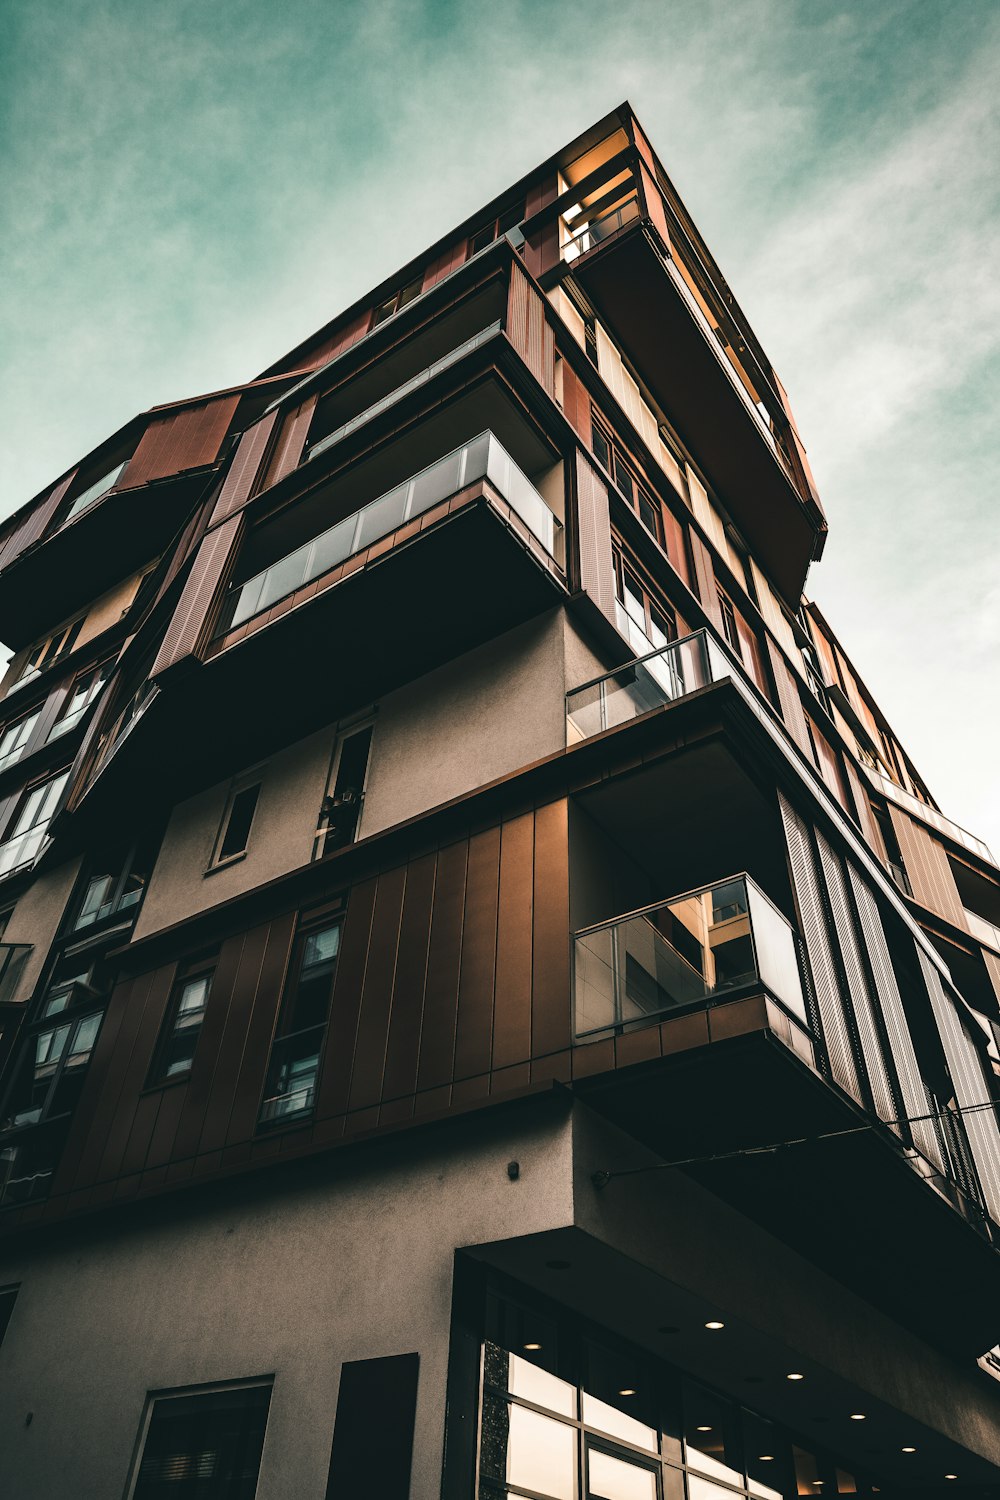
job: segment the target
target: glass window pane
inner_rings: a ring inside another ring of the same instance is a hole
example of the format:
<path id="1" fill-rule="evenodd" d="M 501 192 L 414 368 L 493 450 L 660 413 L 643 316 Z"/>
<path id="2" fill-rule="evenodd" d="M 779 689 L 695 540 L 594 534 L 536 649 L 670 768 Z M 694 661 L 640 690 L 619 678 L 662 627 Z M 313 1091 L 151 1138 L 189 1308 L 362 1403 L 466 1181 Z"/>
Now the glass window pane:
<path id="1" fill-rule="evenodd" d="M 509 1425 L 506 1476 L 508 1482 L 560 1500 L 575 1500 L 575 1429 L 519 1406 L 512 1406 L 509 1411 Z"/>
<path id="2" fill-rule="evenodd" d="M 280 600 L 299 587 L 305 580 L 308 547 L 302 547 L 269 568 L 266 573 L 257 607 L 258 612 Z"/>
<path id="3" fill-rule="evenodd" d="M 688 1500 L 734 1500 L 733 1490 L 716 1483 L 690 1472 L 687 1479 L 688 1489 Z"/>
<path id="4" fill-rule="evenodd" d="M 656 1476 L 652 1470 L 629 1463 L 621 1459 L 591 1448 L 588 1454 L 588 1495 L 603 1500 L 656 1500 Z"/>
<path id="5" fill-rule="evenodd" d="M 360 528 L 356 545 L 358 550 L 385 536 L 403 523 L 408 486 L 402 484 L 363 509 L 360 514 Z"/>
<path id="6" fill-rule="evenodd" d="M 658 1434 L 656 1430 L 643 1424 L 636 1419 L 587 1393 L 582 1394 L 582 1415 L 584 1423 L 609 1435 L 654 1453 L 658 1451 Z"/>
<path id="7" fill-rule="evenodd" d="M 253 1500 L 256 1490 L 270 1394 L 267 1386 L 160 1399 L 155 1401 L 143 1449 L 133 1500 L 155 1500 L 168 1494 L 178 1500 L 215 1500 Z"/>
<path id="8" fill-rule="evenodd" d="M 101 1013 L 97 1013 L 83 1019 L 79 1022 L 67 1057 L 78 1061 L 89 1055 L 93 1048 L 101 1022 Z"/>
<path id="9" fill-rule="evenodd" d="M 341 926 L 339 922 L 335 925 L 309 934 L 304 945 L 302 966 L 304 968 L 331 961 L 336 958 L 339 948 Z"/>
<path id="10" fill-rule="evenodd" d="M 572 1417 L 576 1415 L 576 1388 L 519 1356 L 511 1355 L 509 1359 L 509 1389 L 512 1393 L 535 1405 L 544 1407 L 559 1414 Z"/>

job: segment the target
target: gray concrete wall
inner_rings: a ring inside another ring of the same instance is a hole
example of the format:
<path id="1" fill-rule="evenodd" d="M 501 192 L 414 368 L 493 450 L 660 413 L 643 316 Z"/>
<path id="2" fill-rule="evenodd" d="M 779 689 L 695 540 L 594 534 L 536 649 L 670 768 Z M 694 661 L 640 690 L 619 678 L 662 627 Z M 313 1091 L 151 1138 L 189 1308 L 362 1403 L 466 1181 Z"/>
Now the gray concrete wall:
<path id="1" fill-rule="evenodd" d="M 603 666 L 561 609 L 554 609 L 392 693 L 379 705 L 360 836 L 368 836 L 508 774 L 565 746 L 565 694 L 567 687 L 603 671 Z"/>
<path id="2" fill-rule="evenodd" d="M 461 1244 L 540 1231 L 568 1223 L 572 1212 L 571 1133 L 569 1117 L 515 1123 L 508 1116 L 465 1129 L 460 1146 L 387 1147 L 352 1171 L 327 1164 L 308 1185 L 270 1184 L 267 1196 L 221 1190 L 196 1213 L 187 1201 L 167 1200 L 153 1222 L 64 1229 L 56 1247 L 0 1257 L 0 1285 L 22 1283 L 0 1358 L 0 1493 L 12 1500 L 119 1500 L 123 1495 L 147 1391 L 272 1374 L 274 1381 L 257 1500 L 324 1500 L 341 1365 L 346 1360 L 417 1351 L 421 1359 L 411 1491 L 415 1500 L 439 1495 L 454 1249 Z M 514 1157 L 521 1162 L 521 1180 L 510 1183 L 505 1164 Z"/>
<path id="3" fill-rule="evenodd" d="M 50 946 L 62 921 L 81 863 L 79 859 L 75 859 L 39 876 L 19 899 L 4 932 L 3 941 L 9 943 L 29 943 L 35 945 L 20 976 L 16 989 L 9 998 L 18 1001 L 27 1001 L 38 979 Z"/>
<path id="4" fill-rule="evenodd" d="M 134 933 L 136 940 L 310 862 L 334 741 L 334 729 L 326 728 L 274 755 L 263 769 L 261 789 L 245 858 L 234 863 L 208 870 L 232 780 L 222 782 L 174 807 Z"/>

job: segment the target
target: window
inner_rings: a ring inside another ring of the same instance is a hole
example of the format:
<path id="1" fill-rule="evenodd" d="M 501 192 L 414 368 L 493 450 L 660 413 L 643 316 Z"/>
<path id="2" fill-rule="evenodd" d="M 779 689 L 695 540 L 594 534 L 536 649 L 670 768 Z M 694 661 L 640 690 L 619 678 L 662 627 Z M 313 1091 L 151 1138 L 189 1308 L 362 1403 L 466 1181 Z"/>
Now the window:
<path id="1" fill-rule="evenodd" d="M 2 1343 L 13 1312 L 15 1303 L 19 1289 L 19 1285 L 11 1285 L 0 1288 L 0 1345 Z"/>
<path id="2" fill-rule="evenodd" d="M 676 620 L 669 608 L 652 597 L 651 591 L 641 582 L 638 575 L 624 559 L 619 548 L 615 547 L 613 551 L 617 596 L 619 604 L 618 625 L 637 655 L 643 655 L 652 650 L 662 648 L 678 638 Z"/>
<path id="3" fill-rule="evenodd" d="M 724 637 L 738 659 L 742 661 L 742 652 L 734 607 L 727 594 L 719 587 L 717 595 Z"/>
<path id="4" fill-rule="evenodd" d="M 342 736 L 332 794 L 325 798 L 319 834 L 321 841 L 321 853 L 325 854 L 352 843 L 356 836 L 362 813 L 373 726 L 369 724 Z"/>
<path id="5" fill-rule="evenodd" d="M 83 616 L 34 646 L 30 651 L 16 681 L 21 683 L 36 675 L 73 649 L 84 623 Z"/>
<path id="6" fill-rule="evenodd" d="M 519 224 L 523 216 L 523 202 L 504 210 L 498 217 L 487 222 L 469 238 L 469 256 L 477 254 Z"/>
<path id="7" fill-rule="evenodd" d="M 97 696 L 110 675 L 113 663 L 109 660 L 80 675 L 73 684 L 59 717 L 49 732 L 48 739 L 52 740 L 73 729 L 80 723 L 87 709 Z"/>
<path id="8" fill-rule="evenodd" d="M 231 788 L 214 850 L 211 867 L 215 868 L 241 858 L 246 854 L 262 783 L 258 773 L 254 773 L 254 780 L 245 777 L 238 779 Z"/>
<path id="9" fill-rule="evenodd" d="M 118 481 L 127 465 L 127 460 L 118 464 L 95 481 L 74 497 L 63 519 L 67 520 L 87 509 L 112 488 Z"/>
<path id="10" fill-rule="evenodd" d="M 37 1030 L 23 1045 L 3 1107 L 0 1129 L 6 1131 L 37 1124 L 72 1113 L 82 1088 L 82 1083 L 100 1028 L 102 1012 L 98 1011 Z"/>
<path id="11" fill-rule="evenodd" d="M 377 1495 L 378 1500 L 409 1500 L 411 1467 L 420 1356 L 412 1353 L 343 1363 L 342 1367 L 327 1489 L 328 1500 Z M 377 1453 L 377 1477 L 372 1458 Z"/>
<path id="12" fill-rule="evenodd" d="M 126 915 L 133 921 L 150 875 L 158 847 L 158 838 L 147 834 L 137 844 L 126 850 L 112 845 L 96 855 L 78 907 L 70 925 L 73 931 Z"/>
<path id="13" fill-rule="evenodd" d="M 5 729 L 0 737 L 0 770 L 17 760 L 26 748 L 41 712 L 40 707 Z"/>
<path id="14" fill-rule="evenodd" d="M 48 826 L 69 776 L 67 771 L 51 779 L 25 791 L 18 809 L 10 826 L 9 835 L 0 846 L 0 877 L 31 865 L 42 848 Z"/>
<path id="15" fill-rule="evenodd" d="M 341 935 L 342 915 L 300 934 L 292 969 L 292 980 L 283 1004 L 271 1053 L 260 1116 L 260 1125 L 274 1125 L 309 1114 L 314 1106 L 321 1051 L 328 1017 Z"/>
<path id="16" fill-rule="evenodd" d="M 421 294 L 423 282 L 423 272 L 400 290 L 394 293 L 374 309 L 369 329 L 373 329 L 390 318 Z"/>
<path id="17" fill-rule="evenodd" d="M 645 487 L 640 481 L 619 447 L 599 421 L 596 414 L 592 412 L 592 450 L 599 463 L 612 475 L 617 490 L 637 514 L 644 527 L 662 544 L 662 524 L 658 503 L 653 500 Z"/>
<path id="18" fill-rule="evenodd" d="M 596 320 L 592 317 L 586 317 L 584 321 L 585 349 L 588 358 L 594 366 L 598 367 L 598 348 L 596 328 Z"/>
<path id="19" fill-rule="evenodd" d="M 207 968 L 183 978 L 174 987 L 150 1076 L 149 1085 L 160 1083 L 190 1073 L 200 1032 L 204 1019 L 214 970 Z"/>
<path id="20" fill-rule="evenodd" d="M 237 1500 L 252 1500 L 256 1493 L 271 1391 L 271 1380 L 222 1388 L 172 1393 L 149 1397 L 144 1420 L 140 1453 L 128 1500 L 133 1500 Z"/>

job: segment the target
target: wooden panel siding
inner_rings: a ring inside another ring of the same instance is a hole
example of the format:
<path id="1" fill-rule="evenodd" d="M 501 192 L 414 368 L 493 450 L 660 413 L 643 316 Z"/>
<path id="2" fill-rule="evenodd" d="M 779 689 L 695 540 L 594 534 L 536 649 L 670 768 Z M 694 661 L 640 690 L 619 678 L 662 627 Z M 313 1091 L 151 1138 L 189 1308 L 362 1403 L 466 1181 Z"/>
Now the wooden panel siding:
<path id="1" fill-rule="evenodd" d="M 397 1127 L 413 1118 L 569 1076 L 571 1039 L 568 820 L 565 799 L 505 819 L 380 871 L 350 889 L 313 1117 L 294 1128 L 257 1132 L 260 1098 L 300 916 L 290 911 L 222 941 L 191 1076 L 159 1087 L 145 1087 L 178 967 L 172 962 L 118 986 L 112 997 L 71 1140 L 60 1168 L 47 1216 L 86 1207 L 91 1195 L 144 1194 L 183 1179 L 321 1147 L 356 1131 Z"/>

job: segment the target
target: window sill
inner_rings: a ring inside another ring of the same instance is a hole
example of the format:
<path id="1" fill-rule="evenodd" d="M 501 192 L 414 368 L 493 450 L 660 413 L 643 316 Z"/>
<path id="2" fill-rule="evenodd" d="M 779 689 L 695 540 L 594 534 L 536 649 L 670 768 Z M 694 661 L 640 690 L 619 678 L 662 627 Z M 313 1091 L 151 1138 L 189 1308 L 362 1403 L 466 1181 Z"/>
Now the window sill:
<path id="1" fill-rule="evenodd" d="M 203 878 L 207 878 L 223 870 L 228 869 L 246 859 L 249 851 L 244 850 L 223 860 L 218 861 L 207 867 L 203 873 Z"/>

